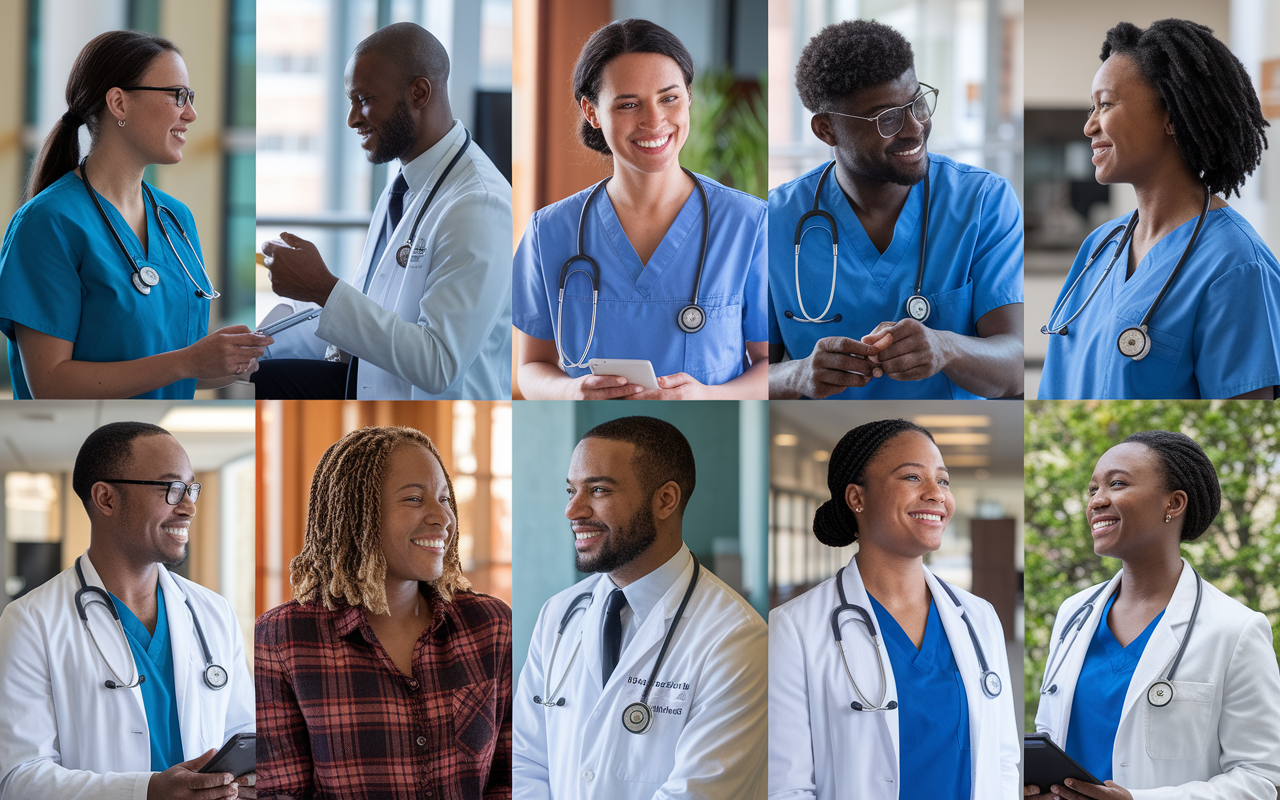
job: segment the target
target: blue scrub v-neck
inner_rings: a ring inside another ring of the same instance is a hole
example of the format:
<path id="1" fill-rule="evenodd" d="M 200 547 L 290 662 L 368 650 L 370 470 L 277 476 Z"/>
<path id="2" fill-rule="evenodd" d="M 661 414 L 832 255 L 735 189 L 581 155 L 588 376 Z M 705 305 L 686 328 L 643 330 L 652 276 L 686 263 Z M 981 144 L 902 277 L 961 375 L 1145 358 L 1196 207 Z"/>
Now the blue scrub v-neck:
<path id="1" fill-rule="evenodd" d="M 919 650 L 892 615 L 868 593 L 889 656 L 897 688 L 900 764 L 898 797 L 903 798 L 950 798 L 970 800 L 972 783 L 969 714 L 965 690 L 953 652 L 932 597 L 923 640 Z"/>
<path id="2" fill-rule="evenodd" d="M 834 214 L 843 240 L 853 245 L 856 263 L 872 280 L 878 289 L 882 289 L 898 269 L 904 265 L 912 271 L 912 283 L 918 269 L 919 247 L 923 206 L 923 181 L 911 187 L 906 201 L 896 220 L 892 240 L 882 254 L 871 240 L 853 208 L 834 176 L 830 176 L 823 188 L 823 201 L 827 208 L 840 207 L 847 213 Z"/>
<path id="3" fill-rule="evenodd" d="M 662 275 L 679 257 L 686 256 L 695 260 L 701 258 L 700 237 L 689 234 L 701 231 L 702 212 L 700 196 L 696 187 L 691 192 L 650 258 L 648 262 L 642 262 L 634 246 L 627 237 L 605 186 L 596 200 L 594 209 L 597 224 L 601 225 L 620 264 L 631 277 L 638 291 L 647 297 L 659 283 Z M 698 252 L 684 254 L 682 249 L 692 245 Z M 689 285 L 690 298 L 694 288 Z"/>
<path id="4" fill-rule="evenodd" d="M 1098 779 L 1104 781 L 1112 779 L 1112 758 L 1115 738 L 1122 715 L 1124 700 L 1137 665 L 1152 633 L 1165 612 L 1161 611 L 1128 646 L 1121 646 L 1109 627 L 1107 620 L 1115 598 L 1114 592 L 1107 602 L 1083 662 L 1073 698 L 1065 750 L 1078 763 Z"/>
<path id="5" fill-rule="evenodd" d="M 174 668 L 165 602 L 163 589 L 157 584 L 157 619 L 154 632 L 149 632 L 135 614 L 122 602 L 112 594 L 111 599 L 116 608 L 139 673 L 147 677 L 140 686 L 149 731 L 152 771 L 161 772 L 184 760 L 176 699 Z"/>

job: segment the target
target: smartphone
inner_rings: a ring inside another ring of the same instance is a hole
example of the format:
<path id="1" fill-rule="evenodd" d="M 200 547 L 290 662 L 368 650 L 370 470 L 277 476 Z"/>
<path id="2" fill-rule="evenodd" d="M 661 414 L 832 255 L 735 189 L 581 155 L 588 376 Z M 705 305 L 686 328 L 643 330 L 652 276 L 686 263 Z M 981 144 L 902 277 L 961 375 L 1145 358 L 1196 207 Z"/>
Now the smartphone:
<path id="1" fill-rule="evenodd" d="M 237 777 L 256 771 L 256 732 L 234 734 L 205 766 L 198 771 L 202 773 L 230 773 Z"/>
<path id="2" fill-rule="evenodd" d="M 317 307 L 306 309 L 262 326 L 258 329 L 257 333 L 273 337 L 277 334 L 298 324 L 318 317 L 324 309 Z"/>
<path id="3" fill-rule="evenodd" d="M 656 376 L 651 361 L 644 359 L 603 359 L 598 358 L 589 360 L 588 365 L 593 375 L 619 376 L 626 378 L 629 383 L 655 390 L 659 388 Z"/>

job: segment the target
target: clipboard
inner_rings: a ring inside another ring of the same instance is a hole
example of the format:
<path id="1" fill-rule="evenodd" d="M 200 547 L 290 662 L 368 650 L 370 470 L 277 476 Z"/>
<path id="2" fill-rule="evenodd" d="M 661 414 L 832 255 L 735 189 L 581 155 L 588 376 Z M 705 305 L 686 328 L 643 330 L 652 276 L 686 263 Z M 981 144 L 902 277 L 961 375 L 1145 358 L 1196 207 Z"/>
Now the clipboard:
<path id="1" fill-rule="evenodd" d="M 1024 734 L 1024 785 L 1036 785 L 1042 793 L 1048 792 L 1051 785 L 1065 786 L 1064 780 L 1068 778 L 1097 785 L 1104 784 L 1076 762 L 1068 755 L 1045 733 Z"/>

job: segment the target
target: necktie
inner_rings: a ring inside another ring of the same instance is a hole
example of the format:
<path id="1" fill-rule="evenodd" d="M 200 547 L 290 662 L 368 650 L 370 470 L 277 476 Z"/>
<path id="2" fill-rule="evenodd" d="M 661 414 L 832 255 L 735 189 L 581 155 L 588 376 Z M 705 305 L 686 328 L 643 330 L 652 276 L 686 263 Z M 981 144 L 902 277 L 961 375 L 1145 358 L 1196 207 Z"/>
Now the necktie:
<path id="1" fill-rule="evenodd" d="M 392 235 L 403 215 L 404 196 L 408 188 L 403 172 L 399 172 L 394 182 L 389 197 L 387 217 L 378 241 L 373 258 L 369 266 L 362 292 L 367 294 L 373 276 L 387 246 L 392 240 Z"/>
<path id="2" fill-rule="evenodd" d="M 603 683 L 607 683 L 619 660 L 622 636 L 621 611 L 628 604 L 624 592 L 620 589 L 615 589 L 608 597 L 605 614 L 602 655 L 602 665 Z"/>

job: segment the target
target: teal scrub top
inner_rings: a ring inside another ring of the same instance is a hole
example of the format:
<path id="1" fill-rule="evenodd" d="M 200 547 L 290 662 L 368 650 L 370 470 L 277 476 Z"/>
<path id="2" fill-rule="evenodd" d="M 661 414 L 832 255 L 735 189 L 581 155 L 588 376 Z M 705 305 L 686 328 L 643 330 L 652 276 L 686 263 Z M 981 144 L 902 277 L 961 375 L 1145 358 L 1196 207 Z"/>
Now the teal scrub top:
<path id="1" fill-rule="evenodd" d="M 8 339 L 10 369 L 15 399 L 31 399 L 15 337 L 15 323 L 73 343 L 73 360 L 103 362 L 133 360 L 189 346 L 207 334 L 211 301 L 195 295 L 195 289 L 157 225 L 154 207 L 147 201 L 147 251 L 118 211 L 99 194 L 104 211 L 139 267 L 150 266 L 159 273 L 160 283 L 144 296 L 131 284 L 132 269 L 76 173 L 69 172 L 19 209 L 9 223 L 0 252 L 0 330 Z M 189 247 L 167 214 L 164 221 L 171 240 L 195 281 L 205 281 L 198 257 L 200 245 L 193 217 L 183 204 L 153 187 L 155 200 L 173 211 L 191 242 Z M 196 379 L 187 379 L 138 396 L 150 399 L 190 399 L 195 395 Z"/>
<path id="2" fill-rule="evenodd" d="M 150 736 L 151 768 L 153 772 L 161 772 L 184 760 L 177 706 L 172 652 L 163 590 L 157 585 L 157 620 L 154 633 L 148 633 L 147 629 L 126 605 L 112 594 L 111 599 L 116 608 L 139 673 L 146 676 L 140 687 Z"/>

